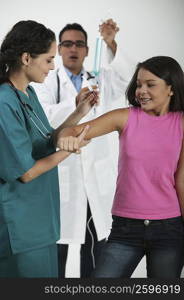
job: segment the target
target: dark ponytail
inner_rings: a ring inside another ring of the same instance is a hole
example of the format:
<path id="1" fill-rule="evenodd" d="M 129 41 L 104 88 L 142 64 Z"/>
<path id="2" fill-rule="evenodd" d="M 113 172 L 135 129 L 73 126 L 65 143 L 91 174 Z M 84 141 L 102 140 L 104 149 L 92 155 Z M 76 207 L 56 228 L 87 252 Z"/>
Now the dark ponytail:
<path id="1" fill-rule="evenodd" d="M 7 61 L 8 63 L 7 57 L 6 59 L 6 54 L 5 54 L 2 52 L 0 52 L 0 84 L 8 80 L 9 71 L 9 67 Z"/>

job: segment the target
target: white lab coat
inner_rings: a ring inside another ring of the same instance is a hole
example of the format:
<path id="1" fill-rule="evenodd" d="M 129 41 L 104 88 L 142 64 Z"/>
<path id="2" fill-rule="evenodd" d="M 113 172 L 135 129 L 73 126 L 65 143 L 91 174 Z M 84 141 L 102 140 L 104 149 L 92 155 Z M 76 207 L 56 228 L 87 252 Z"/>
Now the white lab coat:
<path id="1" fill-rule="evenodd" d="M 111 224 L 111 209 L 115 188 L 117 172 L 117 165 L 114 160 L 111 141 L 110 135 L 106 135 L 92 140 L 86 147 L 82 148 L 82 152 L 80 155 L 72 154 L 58 165 L 60 189 L 61 209 L 60 213 L 61 217 L 61 238 L 57 243 L 69 244 L 74 243 L 83 244 L 85 240 L 87 209 L 87 199 L 88 199 L 94 222 L 97 234 L 98 240 L 108 237 Z M 57 87 L 56 71 L 51 71 L 43 84 L 33 84 L 39 99 L 52 126 L 55 128 L 61 124 L 75 108 L 75 99 L 77 92 L 62 65 L 58 72 L 60 79 L 60 96 L 61 102 L 56 105 Z M 116 57 L 106 70 L 102 68 L 99 76 L 100 96 L 100 105 L 96 108 L 91 110 L 81 121 L 82 122 L 92 119 L 105 112 L 111 107 L 113 101 L 122 97 L 122 107 L 126 105 L 123 103 L 125 88 L 130 77 L 130 65 L 120 54 L 116 53 Z M 88 81 L 86 80 L 87 74 L 84 73 L 82 87 L 88 86 Z"/>

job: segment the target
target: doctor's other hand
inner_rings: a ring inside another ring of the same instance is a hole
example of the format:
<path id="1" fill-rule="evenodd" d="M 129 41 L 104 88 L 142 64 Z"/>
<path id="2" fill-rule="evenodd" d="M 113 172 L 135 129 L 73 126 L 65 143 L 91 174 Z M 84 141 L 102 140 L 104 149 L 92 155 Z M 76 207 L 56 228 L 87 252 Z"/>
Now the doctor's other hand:
<path id="1" fill-rule="evenodd" d="M 60 132 L 57 143 L 57 147 L 61 150 L 78 154 L 82 153 L 80 148 L 85 146 L 91 141 L 86 139 L 85 138 L 85 137 L 89 129 L 89 125 L 86 125 L 83 129 L 81 133 L 76 137 L 69 135 L 70 128 L 65 128 Z"/>
<path id="2" fill-rule="evenodd" d="M 92 86 L 90 89 L 87 87 L 82 88 L 76 98 L 76 111 L 82 115 L 83 116 L 85 116 L 91 109 L 94 105 L 98 105 L 99 103 L 99 91 L 97 87 L 98 86 Z"/>
<path id="3" fill-rule="evenodd" d="M 111 47 L 111 45 L 115 38 L 116 34 L 119 30 L 119 28 L 116 23 L 116 22 L 113 21 L 113 19 L 109 19 L 107 20 L 101 24 L 99 26 L 99 30 L 101 35 L 103 39 L 109 47 L 110 45 Z"/>

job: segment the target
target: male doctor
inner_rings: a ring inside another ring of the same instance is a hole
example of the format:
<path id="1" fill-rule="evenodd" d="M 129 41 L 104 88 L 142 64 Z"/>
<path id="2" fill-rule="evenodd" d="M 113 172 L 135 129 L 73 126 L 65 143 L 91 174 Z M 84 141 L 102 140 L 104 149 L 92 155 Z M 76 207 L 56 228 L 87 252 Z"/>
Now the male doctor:
<path id="1" fill-rule="evenodd" d="M 116 164 L 114 164 L 112 148 L 110 141 L 109 136 L 95 138 L 87 147 L 83 148 L 81 154 L 75 155 L 69 157 L 59 165 L 60 194 L 61 204 L 61 238 L 58 242 L 59 276 L 61 278 L 65 277 L 65 271 L 68 249 L 68 244 L 81 244 L 80 259 L 80 278 L 89 277 L 92 271 L 95 267 L 96 260 L 109 232 L 111 223 L 111 208 L 115 188 L 116 170 Z M 100 32 L 107 46 L 107 51 L 111 61 L 107 68 L 101 68 L 98 78 L 94 78 L 91 73 L 87 72 L 83 66 L 84 59 L 88 54 L 87 34 L 81 25 L 75 23 L 66 25 L 61 31 L 59 35 L 59 41 L 58 52 L 62 59 L 62 63 L 58 69 L 51 72 L 43 84 L 35 84 L 34 87 L 36 91 L 47 116 L 52 126 L 56 128 L 68 115 L 72 113 L 78 104 L 77 95 L 81 89 L 90 85 L 94 86 L 98 85 L 100 92 L 100 101 L 99 105 L 94 107 L 81 121 L 81 123 L 94 118 L 110 109 L 112 102 L 122 97 L 122 107 L 123 105 L 123 97 L 127 83 L 129 79 L 129 64 L 124 58 L 120 57 L 115 40 L 115 36 L 119 29 L 114 21 L 111 19 L 100 25 Z"/>

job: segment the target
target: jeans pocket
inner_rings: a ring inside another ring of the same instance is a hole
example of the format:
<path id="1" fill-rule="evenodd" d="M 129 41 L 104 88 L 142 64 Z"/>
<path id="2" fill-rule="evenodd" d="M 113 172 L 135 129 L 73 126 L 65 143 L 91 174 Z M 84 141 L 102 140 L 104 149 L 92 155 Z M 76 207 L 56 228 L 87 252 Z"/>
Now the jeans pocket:
<path id="1" fill-rule="evenodd" d="M 114 240 L 119 241 L 123 240 L 123 239 L 128 237 L 130 233 L 130 228 L 127 223 L 125 219 L 121 217 L 119 217 L 113 216 L 113 220 L 112 227 L 109 237 L 109 240 Z"/>
<path id="2" fill-rule="evenodd" d="M 184 233 L 184 224 L 183 220 L 179 217 L 179 218 L 170 219 L 165 221 L 165 226 L 168 236 L 174 239 L 177 239 L 183 237 Z"/>

